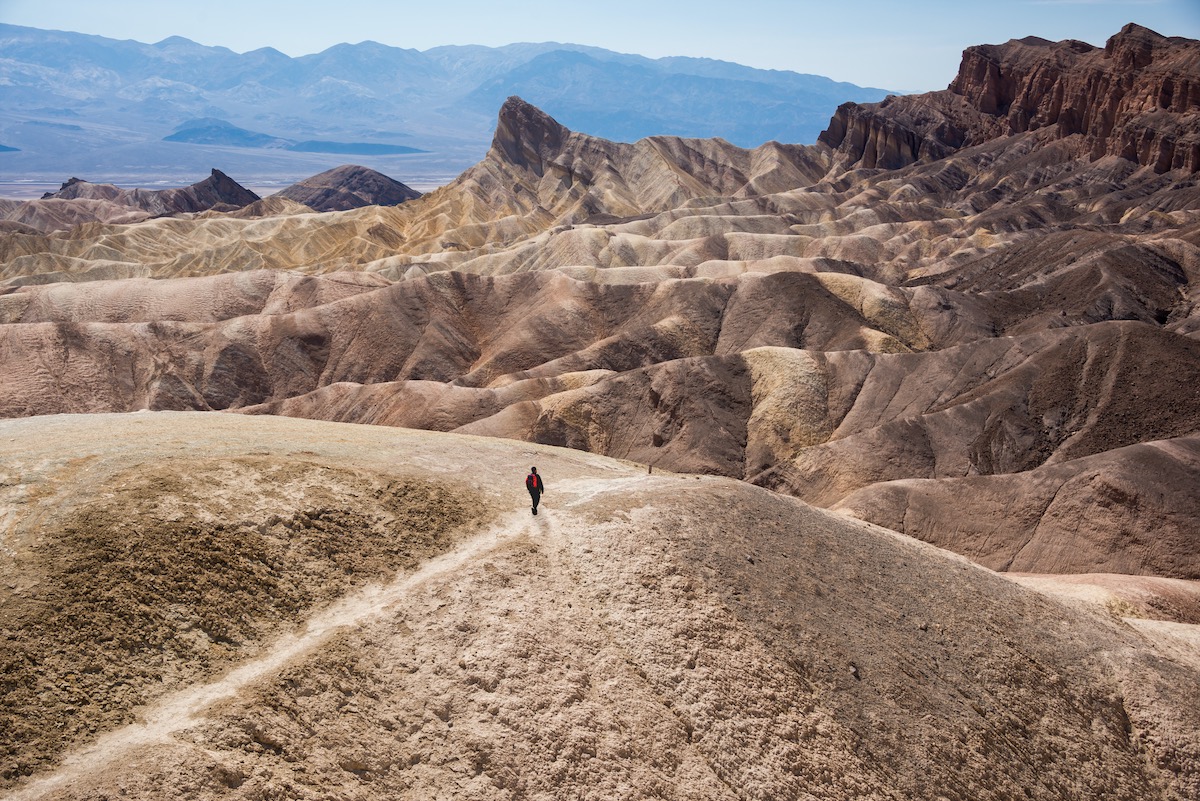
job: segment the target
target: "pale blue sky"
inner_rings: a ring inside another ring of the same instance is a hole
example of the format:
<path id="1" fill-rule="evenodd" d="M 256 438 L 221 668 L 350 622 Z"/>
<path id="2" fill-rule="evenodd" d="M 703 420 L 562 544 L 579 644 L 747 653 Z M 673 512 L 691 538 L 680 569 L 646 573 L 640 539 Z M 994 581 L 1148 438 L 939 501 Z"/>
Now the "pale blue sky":
<path id="1" fill-rule="evenodd" d="M 220 45 L 241 52 L 269 45 L 294 56 L 317 52 L 337 43 L 373 40 L 395 46 L 424 50 L 438 45 L 557 41 L 584 44 L 653 57 L 680 55 L 710 57 L 758 67 L 819 74 L 858 84 L 901 90 L 943 89 L 954 75 L 964 47 L 1033 35 L 1053 40 L 1073 38 L 1100 45 L 1127 22 L 1136 22 L 1166 35 L 1200 38 L 1200 0 L 909 0 L 820 0 L 592 0 L 583 4 L 566 0 L 421 0 L 341 0 L 0 0 L 0 22 L 152 42 L 177 34 L 207 45 Z"/>

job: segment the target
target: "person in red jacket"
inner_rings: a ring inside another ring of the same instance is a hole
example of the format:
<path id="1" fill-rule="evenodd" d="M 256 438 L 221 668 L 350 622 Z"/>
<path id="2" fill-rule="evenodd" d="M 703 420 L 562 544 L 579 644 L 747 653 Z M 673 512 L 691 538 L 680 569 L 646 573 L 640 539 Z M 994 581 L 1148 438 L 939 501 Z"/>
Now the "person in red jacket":
<path id="1" fill-rule="evenodd" d="M 541 477 L 538 473 L 536 467 L 531 467 L 530 472 L 526 479 L 526 487 L 531 497 L 532 503 L 532 511 L 533 515 L 537 515 L 537 509 L 541 494 L 545 492 L 544 484 Z"/>

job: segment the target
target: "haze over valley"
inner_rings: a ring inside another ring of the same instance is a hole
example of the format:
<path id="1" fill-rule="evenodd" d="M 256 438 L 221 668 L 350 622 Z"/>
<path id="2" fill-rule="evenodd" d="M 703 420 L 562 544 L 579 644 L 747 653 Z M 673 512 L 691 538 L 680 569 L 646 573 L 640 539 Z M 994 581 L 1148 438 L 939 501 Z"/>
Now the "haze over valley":
<path id="1" fill-rule="evenodd" d="M 497 109 L 510 94 L 519 94 L 581 130 L 629 142 L 653 134 L 723 138 L 745 147 L 771 140 L 813 143 L 839 102 L 881 100 L 886 93 L 812 75 L 755 69 L 709 59 L 681 58 L 650 59 L 570 43 L 515 44 L 503 47 L 448 46 L 419 51 L 366 42 L 338 45 L 316 54 L 293 58 L 270 48 L 240 54 L 174 37 L 152 44 L 0 24 L 0 145 L 11 148 L 0 164 L 0 177 L 7 181 L 57 182 L 73 176 L 141 186 L 160 181 L 182 186 L 215 166 L 247 183 L 275 188 L 353 160 L 425 189 L 442 185 L 478 160 L 487 148 Z"/>
<path id="2" fill-rule="evenodd" d="M 969 47 L 941 92 L 838 97 L 810 138 L 762 135 L 817 113 L 797 99 L 802 76 L 547 46 L 414 52 L 361 45 L 299 59 L 168 43 L 85 43 L 171 81 L 169 97 L 123 82 L 125 111 L 64 93 L 54 107 L 117 115 L 128 133 L 161 100 L 162 152 L 228 156 L 169 188 L 127 187 L 106 171 L 64 179 L 42 198 L 0 200 L 0 796 L 10 799 L 235 798 L 1110 799 L 1184 801 L 1200 797 L 1200 260 L 1200 42 L 1129 23 L 1100 45 L 1029 37 Z M 371 70 L 444 114 L 436 123 L 357 91 L 334 67 L 370 57 Z M 479 156 L 435 188 L 381 166 L 422 164 L 470 149 L 486 107 L 490 131 Z M 399 144 L 429 151 L 310 163 L 313 142 Z M 667 130 L 657 113 L 684 109 L 693 120 L 735 118 L 746 138 Z M 243 178 L 308 163 L 265 196 Z M 534 464 L 548 485 L 536 517 L 522 481 Z M 718 115 L 700 86 L 744 90 Z M 193 107 L 177 106 L 190 63 L 201 72 Z M 292 96 L 328 105 L 285 126 Z M 449 77 L 471 74 L 476 88 L 446 106 Z M 531 89 L 499 98 L 500 74 Z M 47 86 L 69 84 L 46 62 Z"/>

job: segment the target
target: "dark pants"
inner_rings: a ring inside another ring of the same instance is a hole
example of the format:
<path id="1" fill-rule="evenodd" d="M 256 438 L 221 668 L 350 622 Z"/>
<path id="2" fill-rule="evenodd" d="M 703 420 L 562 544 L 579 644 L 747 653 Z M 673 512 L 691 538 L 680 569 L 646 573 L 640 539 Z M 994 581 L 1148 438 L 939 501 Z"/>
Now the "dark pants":
<path id="1" fill-rule="evenodd" d="M 529 493 L 531 497 L 533 511 L 536 513 L 537 508 L 540 498 L 541 492 L 534 489 L 530 489 Z"/>

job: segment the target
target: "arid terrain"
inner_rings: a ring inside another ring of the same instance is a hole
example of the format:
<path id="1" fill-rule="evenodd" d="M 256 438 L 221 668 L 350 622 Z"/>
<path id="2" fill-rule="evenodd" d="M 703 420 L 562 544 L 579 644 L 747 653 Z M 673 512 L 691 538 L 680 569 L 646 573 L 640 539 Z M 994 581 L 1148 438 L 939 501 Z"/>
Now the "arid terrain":
<path id="1" fill-rule="evenodd" d="M 517 97 L 503 104 L 488 156 L 447 185 L 425 195 L 359 167 L 328 172 L 261 200 L 222 173 L 170 196 L 71 183 L 56 197 L 0 205 L 0 525 L 0 632 L 7 637 L 0 778 L 14 798 L 175 797 L 732 798 L 1197 798 L 1200 790 L 1200 169 L 1200 44 L 1129 25 L 1102 47 L 1032 38 L 970 48 L 947 91 L 841 106 L 816 146 L 769 143 L 748 151 L 723 141 L 654 137 L 625 145 L 570 130 Z M 530 517 L 519 481 L 533 462 L 548 476 L 547 513 Z"/>
<path id="2" fill-rule="evenodd" d="M 491 798 L 1192 798 L 1200 788 L 1200 642 L 1194 627 L 1149 619 L 1119 586 L 1054 599 L 917 541 L 731 479 L 668 474 L 582 452 L 496 439 L 345 424 L 192 412 L 36 417 L 0 423 L 6 529 L 2 596 L 6 678 L 4 780 L 10 798 Z M 531 462 L 548 480 L 542 513 L 531 517 L 520 480 Z M 1158 586 L 1157 598 L 1200 609 L 1195 583 Z"/>

